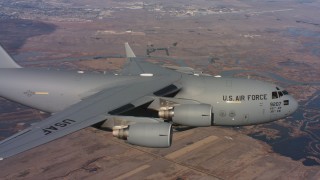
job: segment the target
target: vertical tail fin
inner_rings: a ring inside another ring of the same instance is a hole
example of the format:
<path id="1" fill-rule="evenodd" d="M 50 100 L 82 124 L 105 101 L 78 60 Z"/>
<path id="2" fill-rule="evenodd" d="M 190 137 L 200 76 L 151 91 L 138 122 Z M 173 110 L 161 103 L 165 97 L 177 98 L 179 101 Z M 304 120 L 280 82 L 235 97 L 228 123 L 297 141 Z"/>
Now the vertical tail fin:
<path id="1" fill-rule="evenodd" d="M 0 68 L 20 68 L 22 67 L 18 65 L 11 57 L 3 48 L 0 44 Z"/>

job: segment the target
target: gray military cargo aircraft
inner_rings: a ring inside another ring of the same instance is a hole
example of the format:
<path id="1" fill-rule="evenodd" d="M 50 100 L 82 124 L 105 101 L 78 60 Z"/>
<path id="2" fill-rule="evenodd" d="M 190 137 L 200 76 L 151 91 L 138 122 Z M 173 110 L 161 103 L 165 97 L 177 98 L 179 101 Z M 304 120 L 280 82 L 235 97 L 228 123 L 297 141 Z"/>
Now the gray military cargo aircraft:
<path id="1" fill-rule="evenodd" d="M 135 145 L 150 147 L 169 147 L 172 142 L 172 125 L 179 125 L 196 127 L 221 125 L 234 126 L 250 125 L 270 122 L 290 115 L 297 109 L 298 103 L 288 92 L 279 86 L 255 80 L 245 79 L 215 77 L 198 74 L 183 73 L 165 68 L 158 65 L 146 62 L 136 57 L 129 45 L 125 43 L 127 62 L 120 74 L 116 75 L 99 74 L 80 71 L 70 71 L 24 68 L 15 63 L 1 46 L 0 51 L 0 96 L 5 98 L 53 114 L 48 118 L 35 124 L 0 142 L 0 159 L 4 159 L 79 130 L 93 125 L 102 129 L 108 128 L 113 130 L 113 135 Z"/>

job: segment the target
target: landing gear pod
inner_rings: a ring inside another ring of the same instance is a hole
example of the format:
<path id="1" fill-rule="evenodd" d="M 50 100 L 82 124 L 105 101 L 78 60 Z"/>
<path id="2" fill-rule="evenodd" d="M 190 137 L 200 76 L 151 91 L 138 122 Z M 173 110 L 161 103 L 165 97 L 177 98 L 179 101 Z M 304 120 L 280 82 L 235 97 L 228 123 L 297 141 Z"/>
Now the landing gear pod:
<path id="1" fill-rule="evenodd" d="M 141 146 L 155 148 L 163 148 L 170 147 L 172 142 L 172 125 L 168 123 L 137 123 L 121 129 L 114 129 L 113 131 L 113 135 L 121 139 L 126 139 L 128 143 Z"/>

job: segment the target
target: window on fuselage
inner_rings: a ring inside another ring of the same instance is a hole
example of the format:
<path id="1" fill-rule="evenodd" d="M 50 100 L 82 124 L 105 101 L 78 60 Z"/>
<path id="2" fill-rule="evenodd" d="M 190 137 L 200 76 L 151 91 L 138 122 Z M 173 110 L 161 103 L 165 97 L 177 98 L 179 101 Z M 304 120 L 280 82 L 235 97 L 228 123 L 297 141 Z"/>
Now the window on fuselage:
<path id="1" fill-rule="evenodd" d="M 278 91 L 279 97 L 279 98 L 283 96 L 284 95 L 282 91 Z"/>
<path id="2" fill-rule="evenodd" d="M 275 92 L 272 92 L 272 99 L 277 99 L 278 98 L 278 94 L 277 91 L 273 91 Z"/>
<path id="3" fill-rule="evenodd" d="M 285 95 L 286 95 L 290 94 L 285 90 L 284 90 L 281 92 Z"/>

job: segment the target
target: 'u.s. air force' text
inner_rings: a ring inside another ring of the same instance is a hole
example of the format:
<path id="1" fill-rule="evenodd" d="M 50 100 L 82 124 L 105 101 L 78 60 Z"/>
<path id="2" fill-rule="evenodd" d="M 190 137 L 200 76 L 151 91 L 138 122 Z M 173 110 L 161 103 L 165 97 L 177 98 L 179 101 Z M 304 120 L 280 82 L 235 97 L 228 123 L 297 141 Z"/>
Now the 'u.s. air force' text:
<path id="1" fill-rule="evenodd" d="M 252 101 L 263 100 L 267 100 L 267 94 L 259 94 L 257 95 L 223 95 L 223 101 Z"/>

